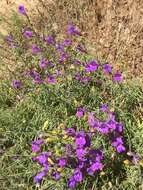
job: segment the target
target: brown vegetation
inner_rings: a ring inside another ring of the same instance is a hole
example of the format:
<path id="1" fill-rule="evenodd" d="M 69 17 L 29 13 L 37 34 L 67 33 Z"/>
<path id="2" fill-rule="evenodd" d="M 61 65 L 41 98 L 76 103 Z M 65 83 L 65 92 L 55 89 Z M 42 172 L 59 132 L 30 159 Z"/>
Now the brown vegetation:
<path id="1" fill-rule="evenodd" d="M 90 44 L 90 52 L 107 61 L 111 63 L 117 68 L 119 67 L 122 68 L 126 75 L 140 76 L 141 77 L 143 73 L 143 7 L 143 0 L 122 0 L 118 1 L 114 0 L 79 0 L 81 1 L 73 0 L 36 0 L 32 1 L 22 0 L 12 0 L 6 1 L 2 0 L 0 3 L 2 9 L 4 12 L 4 7 L 8 6 L 7 13 L 13 8 L 19 4 L 24 4 L 28 8 L 30 14 L 34 14 L 34 23 L 37 22 L 37 25 L 42 26 L 41 23 L 49 29 L 53 29 L 59 32 L 68 24 L 66 23 L 72 22 L 81 28 L 87 39 L 87 43 Z M 34 13 L 33 9 L 36 10 L 36 16 Z"/>

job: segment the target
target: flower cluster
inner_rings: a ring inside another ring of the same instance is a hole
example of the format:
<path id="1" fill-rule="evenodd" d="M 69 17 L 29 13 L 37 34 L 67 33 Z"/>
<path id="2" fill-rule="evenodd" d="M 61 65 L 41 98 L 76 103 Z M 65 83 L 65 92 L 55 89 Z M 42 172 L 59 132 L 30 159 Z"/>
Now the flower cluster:
<path id="1" fill-rule="evenodd" d="M 44 169 L 34 177 L 34 181 L 39 184 L 45 176 L 50 174 L 51 178 L 55 180 L 60 180 L 63 176 L 67 181 L 67 186 L 70 188 L 75 188 L 78 183 L 82 183 L 84 179 L 88 176 L 92 177 L 96 174 L 100 173 L 102 170 L 106 170 L 107 161 L 106 156 L 104 153 L 104 147 L 94 147 L 94 138 L 96 138 L 97 134 L 102 135 L 109 141 L 109 146 L 111 146 L 117 155 L 123 154 L 123 155 L 127 153 L 127 149 L 125 145 L 123 134 L 123 125 L 117 121 L 113 112 L 111 112 L 106 104 L 102 104 L 100 107 L 100 111 L 105 113 L 107 116 L 107 120 L 95 119 L 94 112 L 88 112 L 88 110 L 82 107 L 78 107 L 75 115 L 78 120 L 84 120 L 88 124 L 88 129 L 80 129 L 79 131 L 77 124 L 70 128 L 66 127 L 60 135 L 63 134 L 63 139 L 67 139 L 66 141 L 61 143 L 62 151 L 61 155 L 57 157 L 53 151 L 54 147 L 47 152 L 41 152 L 41 145 L 46 144 L 46 140 L 40 139 L 32 142 L 32 152 L 40 153 L 34 157 L 33 156 L 33 160 L 38 162 Z M 64 175 L 64 170 L 68 169 L 69 171 L 67 175 Z M 84 115 L 87 119 L 85 120 Z"/>
<path id="2" fill-rule="evenodd" d="M 120 82 L 123 78 L 121 73 L 118 71 L 114 73 L 111 65 L 107 63 L 101 64 L 96 60 L 92 59 L 90 60 L 86 58 L 88 54 L 86 48 L 82 43 L 83 39 L 82 34 L 72 23 L 67 26 L 67 32 L 65 32 L 65 38 L 60 41 L 54 35 L 40 36 L 40 34 L 36 34 L 34 30 L 31 25 L 27 28 L 23 28 L 21 34 L 23 37 L 22 41 L 26 44 L 26 48 L 22 47 L 25 51 L 26 55 L 30 55 L 37 58 L 34 65 L 32 60 L 33 67 L 28 67 L 28 62 L 25 68 L 26 72 L 30 73 L 28 77 L 32 78 L 34 83 L 40 85 L 44 84 L 49 85 L 47 84 L 53 85 L 57 83 L 62 82 L 61 83 L 70 78 L 70 80 L 77 80 L 82 84 L 86 84 L 93 81 L 97 80 L 98 73 L 103 73 L 100 75 L 106 76 L 111 76 L 107 78 L 109 78 L 115 82 Z M 14 41 L 14 37 L 11 35 L 5 37 L 5 39 L 9 47 L 13 47 L 14 49 L 20 48 L 21 44 L 19 45 Z M 18 12 L 27 18 L 28 16 L 25 7 L 21 4 L 18 9 Z M 84 57 L 85 62 L 79 58 L 79 54 L 81 54 L 80 57 Z M 16 85 L 11 85 L 16 89 L 20 89 L 15 86 Z M 26 79 L 22 78 L 21 81 Z M 24 85 L 23 81 L 20 82 Z M 24 54 L 24 59 L 26 58 Z"/>

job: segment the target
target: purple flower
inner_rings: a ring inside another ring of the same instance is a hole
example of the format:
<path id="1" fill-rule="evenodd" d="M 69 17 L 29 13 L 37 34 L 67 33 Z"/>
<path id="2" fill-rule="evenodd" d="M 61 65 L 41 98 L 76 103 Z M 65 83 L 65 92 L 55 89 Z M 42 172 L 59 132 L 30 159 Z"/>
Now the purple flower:
<path id="1" fill-rule="evenodd" d="M 112 143 L 112 146 L 117 147 L 118 145 L 123 144 L 123 140 L 122 137 L 118 137 L 114 139 Z"/>
<path id="2" fill-rule="evenodd" d="M 102 170 L 103 166 L 102 163 L 98 162 L 96 162 L 91 165 L 91 170 L 94 172 L 100 170 Z"/>
<path id="3" fill-rule="evenodd" d="M 85 71 L 88 72 L 93 72 L 97 70 L 99 66 L 99 63 L 98 65 L 96 61 L 90 61 L 85 67 Z"/>
<path id="4" fill-rule="evenodd" d="M 78 169 L 77 168 L 74 172 L 74 176 L 73 176 L 76 182 L 81 182 L 83 178 L 82 172 Z"/>
<path id="5" fill-rule="evenodd" d="M 112 146 L 115 147 L 117 152 L 120 153 L 124 152 L 126 149 L 123 144 L 123 142 L 122 137 L 119 137 L 115 138 L 112 142 Z"/>
<path id="6" fill-rule="evenodd" d="M 79 107 L 78 109 L 77 107 L 76 117 L 79 119 L 83 117 L 85 113 L 85 108 L 83 108 Z"/>
<path id="7" fill-rule="evenodd" d="M 104 64 L 103 67 L 104 72 L 107 74 L 112 72 L 112 68 L 111 65 L 107 64 Z"/>
<path id="8" fill-rule="evenodd" d="M 109 129 L 114 130 L 116 129 L 116 125 L 117 125 L 116 121 L 112 119 L 110 119 L 107 123 L 107 124 L 109 128 Z"/>
<path id="9" fill-rule="evenodd" d="M 44 171 L 39 172 L 34 178 L 34 182 L 37 184 L 40 184 L 44 176 L 45 177 L 46 176 L 46 172 Z"/>
<path id="10" fill-rule="evenodd" d="M 33 44 L 32 47 L 32 52 L 33 54 L 37 54 L 41 52 L 41 49 L 35 44 Z"/>
<path id="11" fill-rule="evenodd" d="M 75 128 L 68 128 L 67 130 L 66 128 L 66 133 L 69 137 L 70 136 L 74 137 L 76 133 L 76 132 Z"/>
<path id="12" fill-rule="evenodd" d="M 36 152 L 40 151 L 40 146 L 38 146 L 44 143 L 45 142 L 41 139 L 37 140 L 36 140 L 32 142 L 32 148 L 31 146 L 32 152 Z"/>
<path id="13" fill-rule="evenodd" d="M 67 60 L 69 56 L 65 53 L 62 53 L 59 60 L 61 62 L 63 62 Z"/>
<path id="14" fill-rule="evenodd" d="M 81 77 L 80 73 L 76 73 L 75 75 L 75 79 L 79 81 L 81 80 Z"/>
<path id="15" fill-rule="evenodd" d="M 58 52 L 63 53 L 64 51 L 64 45 L 62 44 L 56 44 L 55 47 Z"/>
<path id="16" fill-rule="evenodd" d="M 62 168 L 66 166 L 66 159 L 62 158 L 58 160 L 60 161 L 58 163 L 59 167 L 60 167 Z"/>
<path id="17" fill-rule="evenodd" d="M 116 72 L 113 76 L 113 81 L 118 82 L 122 81 L 122 74 L 120 72 Z"/>
<path id="18" fill-rule="evenodd" d="M 24 6 L 23 5 L 19 5 L 18 10 L 20 14 L 26 15 L 26 11 Z"/>
<path id="19" fill-rule="evenodd" d="M 81 132 L 77 133 L 76 137 L 75 142 L 78 148 L 89 147 L 91 143 L 91 140 L 89 135 L 84 133 L 84 131 L 79 131 Z"/>
<path id="20" fill-rule="evenodd" d="M 83 160 L 84 157 L 86 152 L 83 148 L 77 148 L 76 151 L 76 155 L 79 160 Z"/>
<path id="21" fill-rule="evenodd" d="M 116 132 L 121 133 L 123 130 L 123 125 L 121 123 L 117 123 L 116 126 Z"/>
<path id="22" fill-rule="evenodd" d="M 40 164 L 44 166 L 44 165 L 48 163 L 47 158 L 48 160 L 48 158 L 51 154 L 48 152 L 44 152 L 42 153 L 36 157 L 33 158 L 33 160 L 38 162 Z"/>
<path id="23" fill-rule="evenodd" d="M 45 37 L 45 40 L 48 44 L 53 45 L 55 42 L 54 38 L 52 36 L 49 36 Z"/>
<path id="24" fill-rule="evenodd" d="M 126 148 L 121 144 L 119 144 L 116 148 L 117 152 L 120 153 L 125 152 Z"/>
<path id="25" fill-rule="evenodd" d="M 53 171 L 52 176 L 56 181 L 60 180 L 61 176 L 60 177 L 60 173 L 56 172 L 54 172 Z"/>
<path id="26" fill-rule="evenodd" d="M 73 176 L 68 180 L 68 187 L 74 189 L 76 185 L 76 182 Z"/>
<path id="27" fill-rule="evenodd" d="M 72 45 L 72 41 L 69 39 L 65 39 L 63 42 L 63 46 L 71 46 Z"/>
<path id="28" fill-rule="evenodd" d="M 97 130 L 102 134 L 108 134 L 109 133 L 109 129 L 107 124 L 105 123 L 101 123 Z"/>
<path id="29" fill-rule="evenodd" d="M 32 152 L 36 152 L 40 151 L 40 147 L 38 145 L 34 144 L 32 144 L 32 148 L 31 146 Z"/>
<path id="30" fill-rule="evenodd" d="M 69 24 L 67 29 L 67 33 L 70 35 L 79 35 L 77 36 L 81 35 L 79 31 L 71 24 Z"/>
<path id="31" fill-rule="evenodd" d="M 26 31 L 23 33 L 24 37 L 29 38 L 31 38 L 33 36 L 33 32 L 31 31 L 27 31 L 29 30 Z"/>
<path id="32" fill-rule="evenodd" d="M 82 147 L 86 144 L 86 140 L 84 136 L 78 136 L 77 138 L 76 136 L 76 141 L 75 142 L 78 147 Z"/>
<path id="33" fill-rule="evenodd" d="M 17 89 L 21 88 L 21 84 L 22 86 L 21 81 L 17 80 L 13 80 L 12 84 L 13 88 Z"/>
<path id="34" fill-rule="evenodd" d="M 39 65 L 41 69 L 45 69 L 47 66 L 47 61 L 45 59 L 41 59 Z"/>
<path id="35" fill-rule="evenodd" d="M 103 158 L 103 151 L 99 150 L 98 150 L 93 149 L 89 150 L 89 157 L 92 162 L 100 162 Z"/>
<path id="36" fill-rule="evenodd" d="M 46 82 L 50 84 L 56 84 L 57 81 L 56 80 L 54 76 L 51 75 L 47 77 Z"/>
<path id="37" fill-rule="evenodd" d="M 108 108 L 107 104 L 101 104 L 100 109 L 100 111 L 105 112 L 109 111 L 108 110 Z"/>

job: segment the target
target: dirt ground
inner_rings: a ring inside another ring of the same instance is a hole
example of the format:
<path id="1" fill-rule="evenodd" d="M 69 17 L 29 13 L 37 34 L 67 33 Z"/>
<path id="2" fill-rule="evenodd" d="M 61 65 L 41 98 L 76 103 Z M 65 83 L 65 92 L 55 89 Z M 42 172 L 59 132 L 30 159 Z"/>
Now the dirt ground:
<path id="1" fill-rule="evenodd" d="M 121 67 L 125 72 L 127 76 L 131 74 L 136 77 L 143 77 L 143 0 L 122 0 L 118 1 L 112 0 L 82 0 L 78 1 L 74 0 L 41 0 L 45 2 L 45 8 L 47 5 L 47 14 L 49 13 L 56 19 L 53 21 L 60 29 L 69 22 L 69 20 L 76 24 L 81 28 L 83 32 L 87 34 L 87 38 L 91 45 L 90 50 L 91 53 L 103 58 L 109 62 L 116 67 Z M 0 14 L 6 14 L 8 18 L 14 8 L 15 11 L 20 3 L 21 4 L 25 5 L 30 13 L 38 4 L 39 0 L 0 0 Z M 1 31 L 6 33 L 6 29 L 2 26 L 0 30 Z M 41 11 L 45 12 L 44 7 Z"/>

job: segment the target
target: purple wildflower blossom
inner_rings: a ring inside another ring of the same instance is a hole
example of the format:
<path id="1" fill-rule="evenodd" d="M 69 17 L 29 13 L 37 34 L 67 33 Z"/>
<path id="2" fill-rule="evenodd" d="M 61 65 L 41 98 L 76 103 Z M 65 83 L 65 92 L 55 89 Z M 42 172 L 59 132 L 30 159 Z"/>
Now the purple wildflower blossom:
<path id="1" fill-rule="evenodd" d="M 39 63 L 39 65 L 41 69 L 45 69 L 47 66 L 47 61 L 45 59 L 41 59 Z"/>
<path id="2" fill-rule="evenodd" d="M 18 10 L 19 13 L 25 15 L 26 15 L 26 11 L 24 6 L 23 5 L 19 5 Z"/>
<path id="3" fill-rule="evenodd" d="M 105 112 L 109 111 L 108 110 L 108 108 L 107 104 L 101 104 L 100 109 L 100 111 Z"/>
<path id="4" fill-rule="evenodd" d="M 76 182 L 73 176 L 68 180 L 68 187 L 72 189 L 74 189 L 76 185 Z"/>
<path id="5" fill-rule="evenodd" d="M 46 172 L 44 171 L 39 172 L 34 178 L 34 182 L 37 184 L 40 184 L 44 176 L 45 177 L 46 176 Z"/>
<path id="6" fill-rule="evenodd" d="M 66 61 L 67 60 L 69 56 L 67 55 L 68 54 L 63 52 L 60 57 L 59 61 L 62 62 Z"/>
<path id="7" fill-rule="evenodd" d="M 118 82 L 122 81 L 122 74 L 120 72 L 116 72 L 113 76 L 113 81 Z"/>
<path id="8" fill-rule="evenodd" d="M 99 66 L 99 64 L 95 61 L 90 61 L 85 67 L 85 71 L 88 72 L 93 72 L 97 70 Z"/>
<path id="9" fill-rule="evenodd" d="M 115 138 L 112 142 L 112 146 L 115 147 L 117 152 L 120 153 L 125 152 L 126 149 L 123 144 L 123 140 L 122 137 L 119 137 Z"/>
<path id="10" fill-rule="evenodd" d="M 104 64 L 103 67 L 104 72 L 107 74 L 112 72 L 112 68 L 111 65 L 107 64 Z"/>
<path id="11" fill-rule="evenodd" d="M 64 45 L 59 43 L 60 44 L 56 44 L 55 47 L 58 52 L 63 53 L 64 51 Z"/>
<path id="12" fill-rule="evenodd" d="M 70 35 L 79 35 L 77 36 L 81 35 L 79 31 L 71 24 L 69 24 L 67 29 L 67 33 Z"/>
<path id="13" fill-rule="evenodd" d="M 76 182 L 81 182 L 83 180 L 83 176 L 81 171 L 78 169 L 77 168 L 74 172 L 74 178 Z"/>
<path id="14" fill-rule="evenodd" d="M 67 130 L 66 128 L 66 133 L 69 137 L 70 136 L 74 137 L 76 134 L 76 129 L 74 128 L 68 128 Z"/>
<path id="15" fill-rule="evenodd" d="M 84 157 L 86 152 L 83 148 L 77 148 L 76 151 L 76 155 L 79 160 L 83 160 Z"/>
<path id="16" fill-rule="evenodd" d="M 41 52 L 41 49 L 35 44 L 33 44 L 32 47 L 32 52 L 33 54 L 37 54 Z"/>
<path id="17" fill-rule="evenodd" d="M 56 172 L 54 172 L 53 171 L 52 176 L 56 181 L 60 180 L 61 176 L 60 177 L 60 173 Z"/>
<path id="18" fill-rule="evenodd" d="M 82 147 L 86 144 L 86 140 L 84 136 L 79 136 L 77 137 L 76 138 L 76 142 L 75 142 L 78 147 Z"/>
<path id="19" fill-rule="evenodd" d="M 103 122 L 104 123 L 101 123 L 97 130 L 102 134 L 108 134 L 109 132 L 109 128 L 107 124 Z"/>
<path id="20" fill-rule="evenodd" d="M 27 38 L 31 38 L 33 36 L 33 32 L 32 31 L 28 31 L 28 30 L 24 32 L 23 35 L 23 36 Z"/>
<path id="21" fill-rule="evenodd" d="M 48 158 L 51 154 L 48 152 L 44 152 L 42 153 L 36 157 L 33 158 L 33 160 L 38 162 L 40 164 L 44 166 L 44 165 L 48 163 L 47 158 L 48 160 Z"/>
<path id="22" fill-rule="evenodd" d="M 22 86 L 21 81 L 17 80 L 13 80 L 12 83 L 13 88 L 17 89 L 21 88 L 21 84 Z"/>
<path id="23" fill-rule="evenodd" d="M 69 39 L 65 39 L 63 42 L 63 46 L 71 46 L 72 45 L 72 41 Z"/>
<path id="24" fill-rule="evenodd" d="M 126 148 L 121 144 L 119 144 L 116 148 L 117 152 L 120 153 L 125 152 Z"/>
<path id="25" fill-rule="evenodd" d="M 47 77 L 46 82 L 50 84 L 56 84 L 57 81 L 56 80 L 54 76 L 52 75 L 48 76 Z"/>
<path id="26" fill-rule="evenodd" d="M 53 45 L 55 42 L 55 40 L 53 36 L 49 36 L 45 37 L 45 40 L 48 44 Z"/>
<path id="27" fill-rule="evenodd" d="M 85 108 L 78 107 L 80 108 L 77 108 L 76 116 L 79 120 L 80 119 L 84 116 L 85 112 Z"/>
<path id="28" fill-rule="evenodd" d="M 103 166 L 102 163 L 98 162 L 96 162 L 91 165 L 91 170 L 94 172 L 100 170 L 102 170 Z"/>
<path id="29" fill-rule="evenodd" d="M 32 152 L 36 152 L 40 151 L 40 145 L 44 143 L 45 142 L 41 139 L 37 140 L 36 140 L 32 142 L 32 148 L 31 146 Z"/>
<path id="30" fill-rule="evenodd" d="M 66 166 L 66 159 L 62 158 L 58 160 L 60 161 L 58 163 L 59 167 L 60 167 L 62 168 Z"/>

